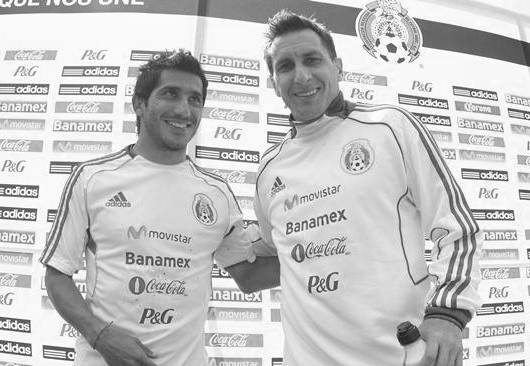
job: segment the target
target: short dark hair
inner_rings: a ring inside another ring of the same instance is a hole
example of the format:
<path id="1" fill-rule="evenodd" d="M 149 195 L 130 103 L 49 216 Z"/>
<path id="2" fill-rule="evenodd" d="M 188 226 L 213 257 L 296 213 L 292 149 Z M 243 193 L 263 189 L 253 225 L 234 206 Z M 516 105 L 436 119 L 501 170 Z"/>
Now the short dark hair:
<path id="1" fill-rule="evenodd" d="M 202 82 L 202 88 L 203 106 L 206 99 L 208 82 L 198 60 L 188 51 L 180 48 L 178 51 L 164 51 L 155 55 L 150 61 L 139 67 L 139 73 L 134 90 L 133 99 L 138 99 L 142 100 L 147 104 L 149 97 L 159 82 L 161 73 L 165 70 L 177 70 L 191 73 L 199 76 Z M 140 130 L 140 120 L 137 115 L 136 125 L 138 134 Z"/>
<path id="2" fill-rule="evenodd" d="M 330 31 L 324 24 L 317 21 L 313 16 L 309 17 L 297 14 L 287 9 L 282 9 L 271 18 L 268 21 L 268 29 L 265 35 L 267 41 L 264 53 L 264 58 L 268 67 L 270 75 L 273 75 L 272 58 L 270 51 L 271 45 L 275 38 L 291 32 L 300 31 L 307 29 L 314 31 L 318 35 L 332 60 L 336 59 L 337 55 L 333 39 Z"/>

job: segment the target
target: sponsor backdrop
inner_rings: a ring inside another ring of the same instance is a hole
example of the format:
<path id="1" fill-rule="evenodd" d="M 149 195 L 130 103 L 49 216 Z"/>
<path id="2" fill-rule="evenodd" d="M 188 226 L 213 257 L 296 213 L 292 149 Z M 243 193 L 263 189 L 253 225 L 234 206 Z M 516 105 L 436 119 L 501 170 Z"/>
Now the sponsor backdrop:
<path id="1" fill-rule="evenodd" d="M 347 1 L 313 2 L 303 0 L 273 1 L 223 0 L 150 1 L 140 0 L 0 0 L 0 365 L 69 365 L 74 358 L 73 344 L 78 332 L 56 314 L 47 296 L 38 259 L 55 216 L 62 186 L 78 162 L 120 149 L 136 139 L 131 97 L 139 65 L 157 55 L 160 50 L 182 47 L 192 50 L 203 65 L 210 84 L 201 126 L 188 152 L 200 165 L 230 181 L 246 219 L 254 221 L 252 205 L 256 172 L 262 151 L 280 140 L 288 128 L 288 112 L 267 82 L 267 68 L 261 57 L 266 19 L 283 6 L 317 16 L 335 31 L 335 40 L 345 68 L 341 86 L 346 97 L 361 103 L 393 103 L 411 110 L 432 132 L 484 231 L 480 290 L 484 304 L 465 332 L 465 365 L 528 365 L 530 340 L 525 328 L 529 322 L 530 290 L 530 103 L 529 44 L 520 40 L 529 32 L 505 11 L 500 16 L 469 10 L 451 9 L 429 2 L 404 1 L 398 9 L 390 2 Z M 214 267 L 212 293 L 205 340 L 212 366 L 281 366 L 283 336 L 279 309 L 281 289 L 247 295 L 240 293 L 226 272 Z M 83 271 L 73 276 L 82 294 L 86 292 Z M 430 242 L 426 245 L 426 260 L 430 260 Z M 499 34 L 488 33 L 499 28 Z M 303 197 L 308 202 L 317 198 Z"/>

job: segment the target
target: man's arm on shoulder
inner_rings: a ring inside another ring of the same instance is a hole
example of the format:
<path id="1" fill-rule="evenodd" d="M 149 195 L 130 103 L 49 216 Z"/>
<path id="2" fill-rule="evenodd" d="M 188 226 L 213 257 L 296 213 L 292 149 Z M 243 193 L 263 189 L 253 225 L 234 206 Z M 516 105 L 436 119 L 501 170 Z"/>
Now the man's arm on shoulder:
<path id="1" fill-rule="evenodd" d="M 136 338 L 132 337 L 114 325 L 109 325 L 95 316 L 88 307 L 71 277 L 47 265 L 45 279 L 46 288 L 50 299 L 58 313 L 69 323 L 79 331 L 88 342 L 92 346 L 100 353 L 110 366 L 118 365 L 122 366 L 157 366 L 149 358 L 155 355 Z"/>
<path id="2" fill-rule="evenodd" d="M 270 288 L 276 287 L 280 285 L 280 265 L 277 256 L 257 256 L 254 262 L 244 261 L 225 268 L 225 269 L 235 281 L 243 293 L 250 293 Z"/>

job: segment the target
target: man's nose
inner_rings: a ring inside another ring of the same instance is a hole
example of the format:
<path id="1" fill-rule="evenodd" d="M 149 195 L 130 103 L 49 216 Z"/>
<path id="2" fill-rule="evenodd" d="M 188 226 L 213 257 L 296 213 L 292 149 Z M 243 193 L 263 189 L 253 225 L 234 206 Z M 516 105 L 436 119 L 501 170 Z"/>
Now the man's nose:
<path id="1" fill-rule="evenodd" d="M 185 99 L 184 98 L 180 98 L 179 100 L 174 102 L 173 111 L 177 114 L 183 117 L 189 117 L 191 114 L 191 110 L 189 105 Z"/>
<path id="2" fill-rule="evenodd" d="M 295 82 L 299 82 L 301 83 L 306 82 L 311 79 L 311 75 L 310 70 L 306 67 L 302 65 L 297 65 L 295 72 Z"/>

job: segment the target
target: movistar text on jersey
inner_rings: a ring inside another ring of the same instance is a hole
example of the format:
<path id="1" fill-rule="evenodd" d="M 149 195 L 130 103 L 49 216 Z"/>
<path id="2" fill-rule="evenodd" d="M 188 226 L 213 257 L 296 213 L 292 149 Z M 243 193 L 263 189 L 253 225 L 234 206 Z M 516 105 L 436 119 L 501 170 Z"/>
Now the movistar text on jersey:
<path id="1" fill-rule="evenodd" d="M 293 195 L 291 199 L 286 199 L 284 202 L 284 211 L 290 210 L 297 206 L 309 203 L 316 200 L 340 193 L 341 184 L 336 186 L 329 186 L 307 194 L 300 195 L 299 197 L 297 193 Z"/>
<path id="2" fill-rule="evenodd" d="M 345 209 L 343 209 L 308 219 L 297 222 L 286 222 L 286 235 L 291 235 L 289 234 L 300 232 L 338 222 L 343 221 L 347 221 L 347 217 L 345 215 Z"/>

